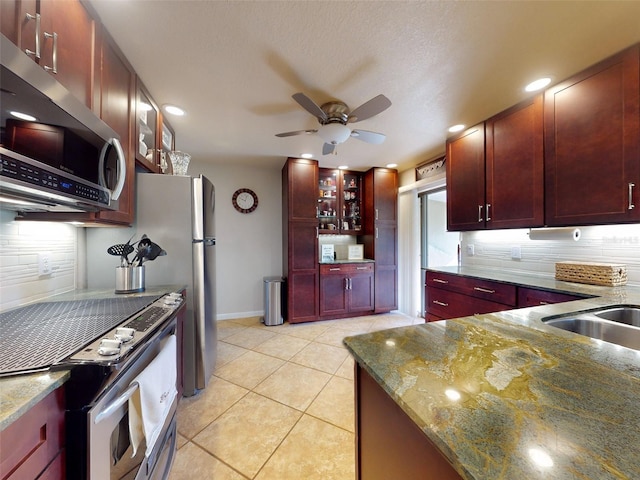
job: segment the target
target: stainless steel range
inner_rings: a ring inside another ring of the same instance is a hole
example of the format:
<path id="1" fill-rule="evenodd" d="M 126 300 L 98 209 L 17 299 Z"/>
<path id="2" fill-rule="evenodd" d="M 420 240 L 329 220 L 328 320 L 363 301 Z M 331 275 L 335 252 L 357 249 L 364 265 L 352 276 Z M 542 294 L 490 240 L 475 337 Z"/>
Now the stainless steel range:
<path id="1" fill-rule="evenodd" d="M 30 305 L 0 314 L 0 376 L 49 369 L 70 369 L 70 380 L 65 385 L 66 409 L 66 478 L 95 480 L 120 478 L 135 479 L 165 478 L 171 466 L 175 449 L 176 432 L 175 419 L 178 397 L 172 397 L 152 450 L 143 443 L 134 455 L 130 444 L 129 427 L 129 400 L 139 388 L 137 380 L 149 368 L 178 329 L 177 315 L 185 310 L 182 296 L 178 292 L 161 296 L 138 296 L 65 302 L 47 302 Z M 180 355 L 176 351 L 176 363 Z"/>

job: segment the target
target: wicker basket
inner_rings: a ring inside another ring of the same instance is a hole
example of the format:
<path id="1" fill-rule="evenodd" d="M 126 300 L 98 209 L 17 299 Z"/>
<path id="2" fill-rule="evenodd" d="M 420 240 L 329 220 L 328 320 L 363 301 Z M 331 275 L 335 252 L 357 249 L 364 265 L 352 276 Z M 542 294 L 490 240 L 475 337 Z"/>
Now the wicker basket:
<path id="1" fill-rule="evenodd" d="M 627 276 L 626 265 L 616 264 L 587 263 L 585 262 L 580 263 L 574 262 L 557 262 L 555 265 L 555 279 L 560 280 L 594 285 L 611 286 L 616 286 L 625 285 L 627 281 Z"/>

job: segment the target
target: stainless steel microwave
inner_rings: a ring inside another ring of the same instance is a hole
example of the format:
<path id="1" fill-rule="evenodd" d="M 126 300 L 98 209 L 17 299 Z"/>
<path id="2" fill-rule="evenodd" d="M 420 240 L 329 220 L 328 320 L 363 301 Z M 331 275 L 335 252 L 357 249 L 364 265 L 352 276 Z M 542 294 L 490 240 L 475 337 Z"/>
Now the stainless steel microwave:
<path id="1" fill-rule="evenodd" d="M 0 94 L 1 126 L 0 133 L 0 204 L 3 208 L 28 211 L 92 211 L 118 209 L 117 200 L 124 186 L 126 171 L 126 159 L 117 134 L 105 123 L 50 75 L 37 65 L 4 36 L 0 35 L 1 49 Z"/>

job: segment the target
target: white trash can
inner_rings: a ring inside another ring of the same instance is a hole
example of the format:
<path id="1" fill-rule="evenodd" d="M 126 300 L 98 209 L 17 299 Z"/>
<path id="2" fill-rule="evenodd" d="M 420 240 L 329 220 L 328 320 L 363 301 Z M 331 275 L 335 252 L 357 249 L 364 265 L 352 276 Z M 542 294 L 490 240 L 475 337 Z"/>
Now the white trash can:
<path id="1" fill-rule="evenodd" d="M 264 287 L 264 316 L 263 321 L 266 326 L 273 326 L 283 324 L 282 305 L 282 285 L 284 281 L 282 277 L 279 276 L 263 277 Z"/>

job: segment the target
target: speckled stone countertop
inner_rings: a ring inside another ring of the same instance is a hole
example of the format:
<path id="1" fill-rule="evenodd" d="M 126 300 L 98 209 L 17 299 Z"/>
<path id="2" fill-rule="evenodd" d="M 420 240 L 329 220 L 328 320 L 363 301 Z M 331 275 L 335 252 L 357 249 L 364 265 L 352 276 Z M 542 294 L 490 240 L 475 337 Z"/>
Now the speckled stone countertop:
<path id="1" fill-rule="evenodd" d="M 69 377 L 69 372 L 64 370 L 53 372 L 46 371 L 39 373 L 19 374 L 0 378 L 0 431 L 5 429 L 51 392 L 62 385 Z M 180 291 L 185 286 L 177 285 L 147 287 L 144 292 L 129 294 L 115 294 L 114 289 L 95 289 L 77 290 L 43 299 L 39 302 L 50 302 L 110 298 L 118 298 L 136 296 L 162 295 L 171 292 Z"/>
<path id="2" fill-rule="evenodd" d="M 346 338 L 345 343 L 359 364 L 370 374 L 441 451 L 463 478 L 477 480 L 520 479 L 640 479 L 640 352 L 603 342 L 545 325 L 541 318 L 617 304 L 640 305 L 640 287 L 594 287 L 571 284 L 557 290 L 590 293 L 599 297 L 556 304 L 467 317 L 387 330 Z M 498 278 L 477 274 L 483 278 Z M 520 284 L 532 283 L 512 280 Z"/>

